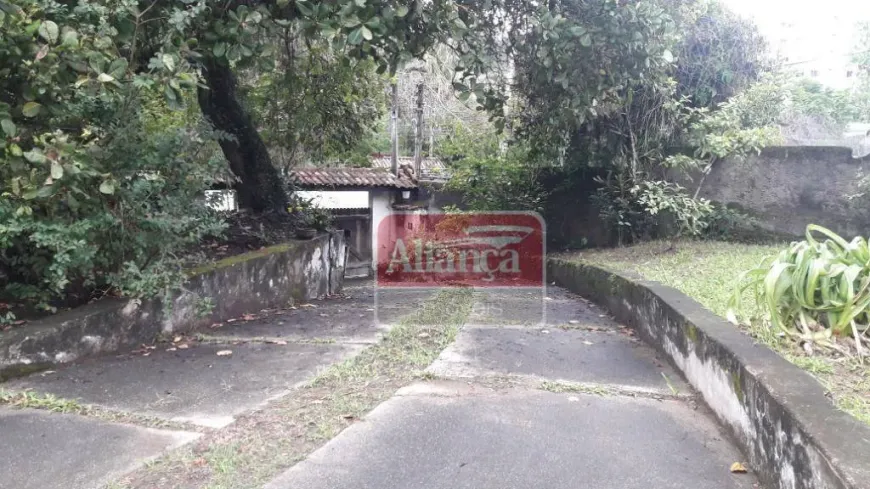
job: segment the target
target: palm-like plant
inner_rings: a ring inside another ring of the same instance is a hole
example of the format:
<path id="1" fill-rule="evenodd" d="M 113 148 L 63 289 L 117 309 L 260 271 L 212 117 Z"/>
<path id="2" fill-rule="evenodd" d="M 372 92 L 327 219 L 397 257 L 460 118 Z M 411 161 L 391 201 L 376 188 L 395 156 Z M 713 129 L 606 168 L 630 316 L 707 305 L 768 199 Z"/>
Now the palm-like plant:
<path id="1" fill-rule="evenodd" d="M 834 347 L 834 338 L 853 336 L 859 354 L 863 354 L 861 340 L 870 328 L 870 252 L 867 239 L 860 237 L 847 241 L 829 229 L 816 225 L 808 225 L 806 232 L 806 239 L 792 244 L 776 256 L 765 259 L 758 267 L 743 273 L 729 304 L 729 319 L 736 323 L 743 292 L 748 289 L 754 290 L 756 303 L 769 317 L 771 325 L 789 337 L 830 347 Z M 816 240 L 816 234 L 824 236 L 823 240 Z"/>

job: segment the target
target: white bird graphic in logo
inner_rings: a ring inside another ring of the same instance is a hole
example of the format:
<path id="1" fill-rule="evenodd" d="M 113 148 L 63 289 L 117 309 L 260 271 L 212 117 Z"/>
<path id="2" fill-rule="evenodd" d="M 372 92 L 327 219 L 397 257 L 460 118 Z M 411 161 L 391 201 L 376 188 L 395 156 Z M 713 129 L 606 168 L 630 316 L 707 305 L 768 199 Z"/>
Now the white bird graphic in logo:
<path id="1" fill-rule="evenodd" d="M 445 247 L 456 247 L 482 245 L 487 245 L 493 248 L 500 250 L 509 245 L 519 243 L 534 232 L 534 228 L 522 226 L 496 225 L 489 226 L 472 226 L 465 229 L 464 233 L 467 237 L 453 240 L 438 242 L 439 245 Z"/>

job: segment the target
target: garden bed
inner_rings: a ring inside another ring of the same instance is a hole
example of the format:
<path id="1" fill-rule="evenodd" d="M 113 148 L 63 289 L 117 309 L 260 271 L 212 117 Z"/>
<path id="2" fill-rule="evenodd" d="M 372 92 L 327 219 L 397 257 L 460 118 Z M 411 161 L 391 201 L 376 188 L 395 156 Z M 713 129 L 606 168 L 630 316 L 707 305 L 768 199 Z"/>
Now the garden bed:
<path id="1" fill-rule="evenodd" d="M 765 257 L 780 252 L 781 245 L 751 245 L 723 242 L 699 241 L 685 241 L 672 244 L 668 242 L 650 242 L 628 247 L 565 253 L 562 258 L 589 262 L 616 271 L 633 273 L 647 280 L 653 280 L 677 289 L 694 299 L 719 316 L 726 317 L 728 301 L 735 289 L 736 281 L 740 272 L 754 267 Z M 826 388 L 836 406 L 870 426 L 870 368 L 858 358 L 817 351 L 810 355 L 796 344 L 777 335 L 760 322 L 738 326 L 741 330 L 772 349 L 789 361 L 813 375 Z M 755 307 L 753 301 L 748 296 L 744 302 L 747 308 Z M 750 310 L 748 315 L 759 312 Z"/>

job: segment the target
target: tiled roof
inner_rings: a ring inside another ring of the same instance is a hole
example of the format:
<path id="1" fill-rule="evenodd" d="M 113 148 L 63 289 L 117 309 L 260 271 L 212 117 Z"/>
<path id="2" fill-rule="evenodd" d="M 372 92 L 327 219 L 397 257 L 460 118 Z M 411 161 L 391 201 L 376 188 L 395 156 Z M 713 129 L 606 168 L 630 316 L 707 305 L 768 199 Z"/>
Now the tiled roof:
<path id="1" fill-rule="evenodd" d="M 292 179 L 299 187 L 311 189 L 318 188 L 391 188 L 407 190 L 418 188 L 416 180 L 411 175 L 409 169 L 402 167 L 401 177 L 394 176 L 388 169 L 378 168 L 312 168 L 296 169 L 291 172 Z"/>
<path id="2" fill-rule="evenodd" d="M 446 180 L 450 176 L 449 171 L 444 163 L 440 160 L 436 158 L 427 157 L 422 159 L 421 166 L 421 180 Z M 372 167 L 391 169 L 391 154 L 375 154 L 371 156 Z M 398 160 L 400 166 L 406 165 L 413 168 L 414 157 L 399 157 Z"/>

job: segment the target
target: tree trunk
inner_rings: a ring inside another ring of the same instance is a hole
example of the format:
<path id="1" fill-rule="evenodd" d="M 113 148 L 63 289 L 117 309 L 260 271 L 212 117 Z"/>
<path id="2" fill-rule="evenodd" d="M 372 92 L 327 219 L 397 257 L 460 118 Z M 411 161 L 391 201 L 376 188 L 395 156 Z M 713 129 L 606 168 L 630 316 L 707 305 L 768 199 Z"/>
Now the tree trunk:
<path id="1" fill-rule="evenodd" d="M 203 114 L 215 129 L 227 133 L 230 137 L 221 137 L 219 143 L 233 173 L 240 180 L 235 185 L 238 195 L 239 205 L 259 213 L 272 210 L 280 212 L 286 212 L 288 201 L 285 185 L 272 162 L 266 146 L 253 123 L 252 119 L 238 100 L 236 77 L 230 67 L 209 57 L 203 64 L 203 77 L 207 88 L 200 87 L 198 94 L 199 103 Z"/>

